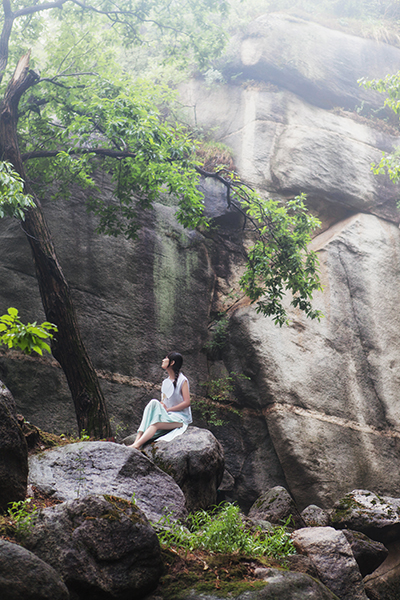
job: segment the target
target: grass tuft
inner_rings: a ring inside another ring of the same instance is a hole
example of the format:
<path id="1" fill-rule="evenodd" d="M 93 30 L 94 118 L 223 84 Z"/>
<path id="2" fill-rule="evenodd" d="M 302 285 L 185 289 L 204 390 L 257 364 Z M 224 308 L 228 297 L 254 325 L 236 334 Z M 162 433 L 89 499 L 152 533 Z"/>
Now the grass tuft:
<path id="1" fill-rule="evenodd" d="M 238 553 L 249 557 L 260 556 L 266 556 L 279 559 L 296 553 L 294 546 L 287 531 L 287 524 L 273 528 L 272 532 L 266 532 L 257 527 L 249 529 L 240 513 L 240 509 L 236 504 L 222 503 L 210 511 L 200 510 L 189 516 L 185 525 L 173 520 L 168 516 L 164 516 L 155 526 L 161 545 L 165 548 L 177 548 L 192 552 L 197 549 L 215 553 L 233 554 Z"/>

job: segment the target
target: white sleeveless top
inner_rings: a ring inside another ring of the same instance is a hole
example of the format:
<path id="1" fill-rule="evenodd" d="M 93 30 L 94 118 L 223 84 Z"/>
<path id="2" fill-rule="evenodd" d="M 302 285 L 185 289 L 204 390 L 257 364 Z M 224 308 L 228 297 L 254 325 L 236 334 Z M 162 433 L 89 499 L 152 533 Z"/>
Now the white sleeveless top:
<path id="1" fill-rule="evenodd" d="M 181 403 L 183 401 L 183 397 L 181 391 L 184 382 L 186 381 L 189 389 L 188 379 L 180 372 L 175 388 L 172 381 L 168 378 L 163 381 L 161 391 L 162 402 L 166 405 L 167 409 Z M 174 416 L 181 417 L 182 422 L 188 424 L 192 423 L 192 415 L 190 406 L 180 411 L 173 411 Z"/>

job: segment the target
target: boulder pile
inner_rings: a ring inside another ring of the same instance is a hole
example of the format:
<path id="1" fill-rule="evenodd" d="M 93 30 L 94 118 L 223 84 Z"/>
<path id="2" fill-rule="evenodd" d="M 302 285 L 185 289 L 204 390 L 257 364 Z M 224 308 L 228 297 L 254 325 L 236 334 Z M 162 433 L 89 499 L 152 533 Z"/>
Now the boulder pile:
<path id="1" fill-rule="evenodd" d="M 197 428 L 191 428 L 170 444 L 161 441 L 147 449 L 147 455 L 134 449 L 111 442 L 79 442 L 59 447 L 31 456 L 29 460 L 29 485 L 62 503 L 40 510 L 24 533 L 23 547 L 0 539 L 0 596 L 2 600 L 122 600 L 141 599 L 157 587 L 162 570 L 160 547 L 156 533 L 150 522 L 156 523 L 165 516 L 173 520 L 185 520 L 188 509 L 206 508 L 215 503 L 218 485 L 221 481 L 224 468 L 224 457 L 221 447 L 212 434 Z M 27 458 L 26 444 L 15 416 L 11 394 L 4 388 L 4 407 L 9 407 L 10 431 L 14 424 L 21 437 L 16 436 Z M 9 462 L 9 453 L 0 455 L 0 474 L 9 467 L 9 478 L 12 482 L 21 472 Z M 26 463 L 24 484 L 18 496 L 15 492 L 6 494 L 4 509 L 10 501 L 25 498 L 27 469 Z M 173 478 L 165 470 L 174 474 Z M 14 453 L 19 456 L 15 446 Z"/>
<path id="2" fill-rule="evenodd" d="M 132 599 L 163 600 L 161 596 L 149 596 L 157 587 L 162 570 L 161 552 L 157 536 L 149 521 L 155 523 L 165 516 L 174 520 L 184 520 L 188 512 L 214 504 L 223 478 L 224 458 L 221 446 L 209 431 L 191 427 L 183 435 L 168 443 L 160 439 L 146 447 L 144 452 L 110 442 L 79 442 L 36 454 L 29 459 L 29 483 L 38 490 L 62 502 L 58 505 L 40 510 L 25 533 L 22 546 L 0 539 L 0 595 L 3 600 L 99 600 L 127 600 Z M 256 575 L 267 584 L 263 589 L 229 597 L 233 600 L 271 600 L 278 596 L 282 600 L 383 600 L 395 600 L 400 583 L 400 498 L 382 496 L 367 490 L 353 490 L 328 509 L 312 504 L 301 510 L 284 486 L 276 486 L 265 490 L 253 504 L 244 520 L 251 528 L 258 527 L 268 533 L 274 525 L 286 524 L 298 554 L 287 558 L 289 572 L 272 568 L 259 568 Z M 20 481 L 20 491 L 11 493 L 4 483 L 4 502 L 25 497 L 26 478 L 23 458 L 26 454 L 26 444 L 16 418 L 12 398 L 4 386 L 0 398 L 12 432 L 2 441 L 14 440 L 16 464 L 10 463 L 11 452 L 0 454 L 0 475 L 9 468 L 9 481 Z M 181 600 L 216 600 L 212 595 L 198 595 L 194 590 L 182 591 Z"/>
<path id="3" fill-rule="evenodd" d="M 263 519 L 275 524 L 291 520 L 294 527 L 291 537 L 298 553 L 308 558 L 308 570 L 312 564 L 318 578 L 339 600 L 396 600 L 400 586 L 400 542 L 399 515 L 400 499 L 381 496 L 367 490 L 354 490 L 335 503 L 331 509 L 324 510 L 315 505 L 308 506 L 299 515 L 295 503 L 285 488 L 277 486 L 261 495 L 250 509 L 249 516 L 256 523 Z M 283 594 L 282 598 L 292 598 Z"/>

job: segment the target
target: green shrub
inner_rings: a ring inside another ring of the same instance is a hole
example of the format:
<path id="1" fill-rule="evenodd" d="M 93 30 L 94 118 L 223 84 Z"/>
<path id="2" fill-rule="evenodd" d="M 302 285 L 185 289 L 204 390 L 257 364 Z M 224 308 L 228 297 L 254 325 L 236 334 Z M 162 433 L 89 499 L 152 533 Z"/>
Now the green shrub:
<path id="1" fill-rule="evenodd" d="M 38 510 L 35 504 L 31 504 L 32 498 L 28 498 L 24 500 L 13 502 L 9 504 L 8 514 L 14 523 L 15 525 L 15 531 L 16 537 L 24 537 L 32 528 L 38 515 Z"/>
<path id="2" fill-rule="evenodd" d="M 199 412 L 201 417 L 208 425 L 219 426 L 224 426 L 227 422 L 218 416 L 223 412 L 225 413 L 229 412 L 241 417 L 242 415 L 241 411 L 233 407 L 235 386 L 236 387 L 239 381 L 249 380 L 251 378 L 239 373 L 232 372 L 228 375 L 217 379 L 202 383 L 201 385 L 206 387 L 207 391 L 205 399 L 193 399 L 192 404 L 193 408 Z"/>
<path id="3" fill-rule="evenodd" d="M 161 544 L 168 548 L 176 546 L 191 552 L 197 549 L 215 553 L 239 553 L 251 556 L 267 556 L 277 558 L 281 558 L 295 553 L 295 549 L 287 532 L 287 522 L 281 526 L 274 527 L 273 531 L 267 533 L 258 528 L 251 530 L 247 527 L 240 513 L 240 508 L 235 504 L 223 503 L 210 511 L 200 510 L 189 516 L 186 525 L 174 521 L 168 516 L 164 516 L 155 526 Z"/>

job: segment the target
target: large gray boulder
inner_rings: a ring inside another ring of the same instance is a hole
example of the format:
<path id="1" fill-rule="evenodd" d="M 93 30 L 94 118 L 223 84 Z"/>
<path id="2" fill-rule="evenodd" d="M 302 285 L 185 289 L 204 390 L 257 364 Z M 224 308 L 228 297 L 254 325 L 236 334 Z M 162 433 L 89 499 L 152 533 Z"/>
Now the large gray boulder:
<path id="1" fill-rule="evenodd" d="M 281 600 L 302 600 L 305 598 L 310 598 L 310 600 L 332 600 L 336 599 L 335 594 L 320 582 L 304 573 L 286 572 L 280 569 L 275 569 L 271 568 L 263 575 L 262 579 L 267 582 L 267 586 L 261 591 L 256 593 L 253 600 L 273 600 L 278 597 Z M 238 600 L 246 600 L 246 593 L 239 595 Z"/>
<path id="2" fill-rule="evenodd" d="M 399 49 L 280 14 L 264 16 L 256 21 L 242 37 L 231 68 L 254 80 L 245 86 L 220 85 L 208 88 L 197 80 L 181 86 L 184 104 L 195 109 L 196 122 L 206 128 L 214 128 L 219 140 L 231 146 L 240 174 L 266 193 L 290 195 L 305 191 L 309 202 L 322 221 L 325 232 L 314 241 L 322 263 L 323 294 L 314 294 L 314 303 L 325 315 L 321 323 L 310 323 L 297 311 L 290 311 L 291 326 L 278 329 L 242 301 L 230 320 L 229 341 L 223 357 L 226 370 L 244 373 L 252 378 L 252 385 L 243 385 L 237 397 L 249 422 L 222 434 L 228 472 L 233 478 L 223 486 L 245 506 L 248 496 L 274 485 L 283 485 L 291 492 L 300 509 L 314 502 L 327 509 L 350 489 L 357 487 L 376 489 L 387 495 L 395 495 L 399 474 L 397 381 L 400 375 L 397 337 L 400 321 L 397 309 L 399 293 L 398 258 L 400 248 L 399 217 L 395 202 L 397 191 L 384 175 L 374 176 L 369 165 L 399 143 L 398 134 L 343 110 L 327 111 L 330 102 L 350 108 L 368 104 L 376 108 L 384 100 L 358 86 L 357 79 L 364 76 L 382 77 L 399 69 Z M 236 289 L 241 267 L 237 259 L 222 263 L 227 274 L 219 287 L 219 307 L 226 307 L 228 293 L 222 285 L 229 281 L 229 290 Z M 267 424 L 263 431 L 261 418 L 250 423 L 250 414 L 262 414 Z M 235 445 L 226 439 L 235 432 Z M 254 447 L 249 443 L 252 423 Z"/>
<path id="3" fill-rule="evenodd" d="M 344 534 L 329 527 L 312 527 L 295 531 L 292 535 L 292 540 L 298 552 L 305 554 L 311 559 L 315 566 L 320 580 L 342 600 L 367 600 L 361 575 L 350 546 Z"/>
<path id="4" fill-rule="evenodd" d="M 345 112 L 331 112 L 304 102 L 299 96 L 286 90 L 260 87 L 246 89 L 230 86 L 218 87 L 208 90 L 197 80 L 183 85 L 182 96 L 187 105 L 196 105 L 196 118 L 203 126 L 217 128 L 219 141 L 226 143 L 233 149 L 236 163 L 243 177 L 254 184 L 265 193 L 289 196 L 302 192 L 308 194 L 308 202 L 322 220 L 325 229 L 354 212 L 370 212 L 389 220 L 398 223 L 400 219 L 396 206 L 396 189 L 385 175 L 376 176 L 371 170 L 371 163 L 380 161 L 383 151 L 389 152 L 400 143 L 400 139 L 396 130 L 388 131 L 376 129 L 370 126 L 367 120 L 358 122 Z"/>
<path id="5" fill-rule="evenodd" d="M 385 543 L 397 540 L 400 536 L 400 498 L 382 497 L 366 490 L 353 490 L 336 503 L 331 514 L 331 524 L 338 529 L 342 529 L 346 528 L 361 532 L 373 539 Z"/>
<path id="6" fill-rule="evenodd" d="M 69 600 L 69 593 L 59 574 L 48 564 L 26 549 L 16 544 L 0 539 L 0 596 L 2 600 Z"/>
<path id="7" fill-rule="evenodd" d="M 224 455 L 221 445 L 212 433 L 208 430 L 190 426 L 187 431 L 170 442 L 164 442 L 161 438 L 150 446 L 146 446 L 144 450 L 146 455 L 157 465 L 171 475 L 182 490 L 186 499 L 186 505 L 189 512 L 207 508 L 216 503 L 217 499 L 217 489 L 222 480 L 224 469 Z"/>
<path id="8" fill-rule="evenodd" d="M 24 542 L 26 547 L 51 566 L 60 574 L 74 598 L 81 600 L 130 600 L 134 598 L 140 599 L 156 587 L 162 571 L 160 548 L 157 536 L 140 509 L 126 501 L 111 496 L 99 497 L 90 496 L 71 501 L 42 510 Z"/>
<path id="9" fill-rule="evenodd" d="M 167 512 L 177 519 L 184 518 L 186 514 L 185 498 L 180 488 L 171 477 L 157 467 L 139 451 L 109 442 L 81 442 L 58 448 L 32 456 L 29 462 L 29 483 L 60 500 L 70 500 L 94 494 L 108 494 L 130 500 L 134 498 L 138 506 L 152 522 L 156 522 Z"/>
<path id="10" fill-rule="evenodd" d="M 315 505 L 310 505 L 301 512 L 301 516 L 306 526 L 309 527 L 318 526 L 323 527 L 329 525 L 330 516 L 329 512 Z"/>
<path id="11" fill-rule="evenodd" d="M 26 441 L 17 420 L 15 403 L 11 394 L 4 384 L 0 380 L 0 511 L 5 511 L 9 502 L 23 500 L 26 495 L 28 470 L 28 457 Z"/>

